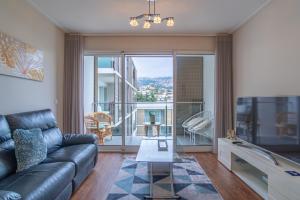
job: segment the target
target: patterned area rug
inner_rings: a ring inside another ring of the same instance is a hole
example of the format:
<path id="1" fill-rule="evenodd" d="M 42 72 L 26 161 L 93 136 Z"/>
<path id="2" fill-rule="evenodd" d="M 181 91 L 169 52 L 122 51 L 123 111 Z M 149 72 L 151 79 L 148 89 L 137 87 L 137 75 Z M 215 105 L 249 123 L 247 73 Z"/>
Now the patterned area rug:
<path id="1" fill-rule="evenodd" d="M 173 164 L 174 189 L 175 193 L 179 196 L 181 200 L 221 200 L 222 198 L 216 190 L 202 168 L 193 157 L 186 157 L 179 159 L 182 161 Z M 117 178 L 106 200 L 141 200 L 150 193 L 150 185 L 149 187 L 150 177 L 148 171 L 148 167 L 147 163 L 141 162 L 137 162 L 132 158 L 128 158 L 123 163 Z M 154 174 L 153 179 L 154 185 L 153 190 L 154 194 L 165 195 L 171 194 L 170 176 L 167 174 Z"/>

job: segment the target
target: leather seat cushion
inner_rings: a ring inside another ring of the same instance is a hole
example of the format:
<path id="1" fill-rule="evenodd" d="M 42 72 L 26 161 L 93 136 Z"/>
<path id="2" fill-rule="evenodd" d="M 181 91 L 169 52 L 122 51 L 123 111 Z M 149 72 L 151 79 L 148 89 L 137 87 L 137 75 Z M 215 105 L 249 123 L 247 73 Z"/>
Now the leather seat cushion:
<path id="1" fill-rule="evenodd" d="M 54 114 L 48 109 L 44 110 L 42 110 L 30 112 L 20 113 L 8 115 L 7 114 L 6 119 L 10 127 L 12 133 L 17 129 L 22 129 L 27 130 L 36 128 L 40 128 L 42 131 L 44 137 L 47 144 L 47 149 L 48 153 L 49 153 L 53 152 L 61 147 L 62 143 L 62 135 L 61 131 L 57 127 L 57 123 Z"/>
<path id="2" fill-rule="evenodd" d="M 96 145 L 92 144 L 81 144 L 79 145 L 74 145 L 63 147 L 52 153 L 48 154 L 47 158 L 43 162 L 47 163 L 56 162 L 72 162 L 75 164 L 76 172 L 76 176 L 79 174 L 81 169 L 84 169 L 86 164 L 91 162 L 92 161 L 94 162 L 95 158 L 97 155 L 97 149 Z"/>
<path id="3" fill-rule="evenodd" d="M 0 190 L 12 191 L 20 194 L 23 200 L 52 200 L 57 198 L 64 189 L 66 187 L 71 183 L 73 178 L 75 174 L 75 167 L 73 163 L 69 162 L 59 162 L 57 163 L 45 163 L 38 165 L 32 167 L 19 173 L 10 176 L 0 181 Z"/>

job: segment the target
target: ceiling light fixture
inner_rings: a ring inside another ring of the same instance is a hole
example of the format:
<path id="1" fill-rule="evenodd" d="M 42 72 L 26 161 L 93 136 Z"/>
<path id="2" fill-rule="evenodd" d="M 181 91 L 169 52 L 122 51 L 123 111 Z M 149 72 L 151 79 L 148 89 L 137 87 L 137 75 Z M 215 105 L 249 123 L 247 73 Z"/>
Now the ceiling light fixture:
<path id="1" fill-rule="evenodd" d="M 174 23 L 174 18 L 173 17 L 169 17 L 167 20 L 167 24 L 165 24 L 169 27 L 170 27 L 174 26 L 175 22 Z"/>
<path id="2" fill-rule="evenodd" d="M 130 21 L 130 25 L 134 27 L 139 25 L 139 24 L 136 18 L 135 17 L 131 17 Z"/>
<path id="3" fill-rule="evenodd" d="M 145 20 L 144 23 L 143 28 L 145 29 L 149 29 L 151 26 L 151 22 L 149 20 Z"/>
<path id="4" fill-rule="evenodd" d="M 147 0 L 148 2 L 148 14 L 142 14 L 135 17 L 130 17 L 130 21 L 129 24 L 133 27 L 135 27 L 139 25 L 138 19 L 139 20 L 143 19 L 144 21 L 143 29 L 147 29 L 151 28 L 151 24 L 153 23 L 155 24 L 159 24 L 162 22 L 166 21 L 166 26 L 171 27 L 173 27 L 175 23 L 174 18 L 175 17 L 169 17 L 161 18 L 160 14 L 157 14 L 156 11 L 156 1 L 158 0 Z M 153 12 L 151 12 L 151 8 L 153 7 Z"/>

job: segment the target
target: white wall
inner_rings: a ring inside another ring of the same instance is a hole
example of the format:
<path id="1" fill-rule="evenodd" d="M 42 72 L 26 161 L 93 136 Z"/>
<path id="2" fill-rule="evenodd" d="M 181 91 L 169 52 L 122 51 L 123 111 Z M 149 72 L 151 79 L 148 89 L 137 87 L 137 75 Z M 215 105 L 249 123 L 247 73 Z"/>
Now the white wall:
<path id="1" fill-rule="evenodd" d="M 0 0 L 0 31 L 1 31 L 22 41 L 28 43 L 44 52 L 44 62 L 45 78 L 43 82 L 28 80 L 0 75 L 0 114 L 6 114 L 48 108 L 52 109 L 57 115 L 58 122 L 61 127 L 62 123 L 62 112 L 56 112 L 58 111 L 62 111 L 62 100 L 63 92 L 62 88 L 63 82 L 63 72 L 64 40 L 64 33 L 38 12 L 27 2 L 23 0 Z"/>
<path id="2" fill-rule="evenodd" d="M 300 0 L 272 0 L 270 4 L 264 8 L 253 18 L 234 33 L 234 91 L 235 97 L 242 96 L 267 96 L 290 95 L 300 95 Z"/>
<path id="3" fill-rule="evenodd" d="M 92 52 L 95 51 L 129 51 L 138 52 L 140 51 L 145 52 L 170 51 L 174 50 L 189 51 L 196 51 L 211 52 L 209 53 L 215 52 L 215 37 L 209 37 L 185 36 L 124 36 L 87 36 L 85 42 L 85 49 Z"/>

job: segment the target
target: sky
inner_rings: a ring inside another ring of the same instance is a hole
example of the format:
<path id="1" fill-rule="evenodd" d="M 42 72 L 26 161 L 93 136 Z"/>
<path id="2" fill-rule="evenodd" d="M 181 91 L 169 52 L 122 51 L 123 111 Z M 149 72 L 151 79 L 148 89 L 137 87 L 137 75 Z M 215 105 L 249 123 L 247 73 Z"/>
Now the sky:
<path id="1" fill-rule="evenodd" d="M 151 78 L 158 77 L 162 77 L 173 76 L 173 57 L 132 57 L 134 63 L 137 70 L 137 76 L 138 78 L 143 77 L 147 77 Z"/>

